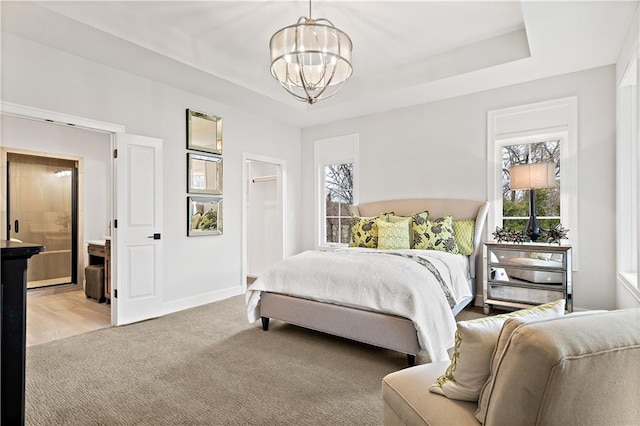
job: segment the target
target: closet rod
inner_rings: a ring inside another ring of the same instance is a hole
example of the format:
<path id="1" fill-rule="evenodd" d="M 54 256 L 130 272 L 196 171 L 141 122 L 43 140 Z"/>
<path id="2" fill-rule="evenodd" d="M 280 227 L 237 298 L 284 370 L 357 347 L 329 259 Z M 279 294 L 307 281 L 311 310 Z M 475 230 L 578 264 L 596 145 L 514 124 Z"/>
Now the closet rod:
<path id="1" fill-rule="evenodd" d="M 253 178 L 252 181 L 254 183 L 269 181 L 273 181 L 277 180 L 277 176 L 275 175 L 271 175 L 273 176 L 262 176 Z"/>

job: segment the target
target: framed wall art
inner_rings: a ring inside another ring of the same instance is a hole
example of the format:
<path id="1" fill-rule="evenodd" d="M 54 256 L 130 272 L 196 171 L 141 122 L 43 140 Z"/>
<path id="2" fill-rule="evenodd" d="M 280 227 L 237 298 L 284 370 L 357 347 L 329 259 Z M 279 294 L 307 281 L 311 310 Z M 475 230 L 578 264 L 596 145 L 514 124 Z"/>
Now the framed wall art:
<path id="1" fill-rule="evenodd" d="M 223 231 L 222 223 L 223 201 L 222 197 L 188 197 L 188 236 L 222 235 Z"/>
<path id="2" fill-rule="evenodd" d="M 187 127 L 187 149 L 222 155 L 222 118 L 209 114 L 196 111 L 191 109 L 186 109 Z"/>
<path id="3" fill-rule="evenodd" d="M 187 192 L 190 193 L 220 195 L 223 193 L 223 158 L 210 155 L 187 153 L 187 166 L 188 174 L 187 179 L 188 185 Z"/>

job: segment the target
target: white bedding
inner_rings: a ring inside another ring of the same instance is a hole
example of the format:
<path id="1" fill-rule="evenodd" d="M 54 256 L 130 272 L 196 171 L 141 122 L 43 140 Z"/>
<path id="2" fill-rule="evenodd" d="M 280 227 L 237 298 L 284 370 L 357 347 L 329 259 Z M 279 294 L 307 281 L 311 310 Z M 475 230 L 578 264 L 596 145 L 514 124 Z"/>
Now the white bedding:
<path id="1" fill-rule="evenodd" d="M 253 322 L 259 319 L 259 308 L 260 292 L 265 291 L 296 296 L 319 301 L 405 317 L 413 321 L 416 327 L 419 343 L 423 353 L 418 355 L 434 362 L 450 360 L 446 350 L 453 346 L 456 327 L 455 320 L 444 293 L 434 275 L 426 268 L 413 261 L 400 256 L 390 255 L 388 251 L 364 249 L 342 249 L 334 251 L 307 251 L 289 258 L 277 264 L 259 277 L 249 288 L 246 295 L 248 320 Z M 448 286 L 456 302 L 471 295 L 468 285 L 468 259 L 464 256 L 430 250 L 396 250 L 392 252 L 414 255 L 428 260 L 437 270 Z"/>

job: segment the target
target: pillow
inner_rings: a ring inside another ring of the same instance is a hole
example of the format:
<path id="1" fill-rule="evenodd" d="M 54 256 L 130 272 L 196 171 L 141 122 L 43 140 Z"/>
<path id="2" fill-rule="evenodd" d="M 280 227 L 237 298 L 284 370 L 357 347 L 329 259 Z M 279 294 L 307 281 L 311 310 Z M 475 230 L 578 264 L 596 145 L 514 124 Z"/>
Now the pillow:
<path id="1" fill-rule="evenodd" d="M 564 315 L 565 299 L 538 306 L 509 313 L 467 321 L 461 321 L 457 323 L 458 326 L 455 339 L 455 345 L 451 363 L 444 374 L 428 389 L 432 392 L 443 395 L 451 399 L 470 401 L 478 401 L 482 387 L 489 377 L 491 358 L 504 322 L 509 318 L 535 316 L 541 319 L 560 317 Z"/>
<path id="2" fill-rule="evenodd" d="M 474 249 L 475 219 L 463 219 L 461 220 L 454 220 L 452 226 L 454 233 L 456 242 L 460 253 L 467 256 L 473 253 Z"/>
<path id="3" fill-rule="evenodd" d="M 494 380 L 499 366 L 500 361 L 513 333 L 522 325 L 551 320 L 558 318 L 542 318 L 534 316 L 528 316 L 526 317 L 518 317 L 510 318 L 505 321 L 500 333 L 492 358 L 490 366 L 490 375 L 487 381 L 482 388 L 478 403 L 478 408 L 475 414 L 476 418 L 482 423 L 484 423 L 486 414 L 487 407 L 489 402 Z M 562 317 L 567 318 L 575 316 L 580 316 L 600 314 L 608 311 L 598 310 L 596 311 L 587 311 L 570 313 Z"/>
<path id="4" fill-rule="evenodd" d="M 378 249 L 410 249 L 410 231 L 409 224 L 410 220 L 408 217 L 406 220 L 395 222 L 388 222 L 381 220 L 376 221 L 378 228 Z"/>
<path id="5" fill-rule="evenodd" d="M 451 215 L 447 215 L 432 221 L 428 220 L 424 224 L 414 227 L 414 249 L 433 249 L 458 254 L 459 250 L 456 242 L 452 225 L 453 220 Z"/>
<path id="6" fill-rule="evenodd" d="M 394 214 L 390 214 L 388 218 L 389 219 L 388 221 L 392 223 L 393 223 L 412 220 L 411 219 L 411 217 L 399 216 L 398 216 Z"/>
<path id="7" fill-rule="evenodd" d="M 378 228 L 376 220 L 388 221 L 389 216 L 394 213 L 384 213 L 375 217 L 359 217 L 352 214 L 351 217 L 351 239 L 349 247 L 354 247 L 377 248 L 378 244 Z"/>
<path id="8" fill-rule="evenodd" d="M 424 212 L 416 213 L 411 216 L 411 224 L 410 237 L 411 239 L 410 244 L 412 249 L 415 248 L 415 236 L 417 232 L 425 227 L 429 217 L 429 211 L 425 210 Z"/>

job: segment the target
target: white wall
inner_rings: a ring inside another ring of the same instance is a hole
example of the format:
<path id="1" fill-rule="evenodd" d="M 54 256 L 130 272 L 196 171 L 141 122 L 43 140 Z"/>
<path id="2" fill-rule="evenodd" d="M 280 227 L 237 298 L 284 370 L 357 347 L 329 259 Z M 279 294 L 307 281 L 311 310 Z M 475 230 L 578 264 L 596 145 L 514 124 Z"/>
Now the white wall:
<path id="1" fill-rule="evenodd" d="M 313 140 L 359 133 L 359 202 L 383 199 L 420 197 L 442 197 L 486 199 L 487 195 L 487 111 L 570 96 L 578 96 L 578 195 L 580 239 L 580 270 L 574 273 L 574 306 L 579 309 L 615 308 L 615 70 L 613 66 L 599 68 L 507 87 L 460 97 L 309 128 L 303 130 L 302 162 L 303 178 L 302 247 L 313 248 L 313 168 Z"/>
<path id="2" fill-rule="evenodd" d="M 71 155 L 81 157 L 83 161 L 83 170 L 79 170 L 82 183 L 80 188 L 79 201 L 83 204 L 79 207 L 83 212 L 83 219 L 84 240 L 92 240 L 101 239 L 108 234 L 108 197 L 109 191 L 108 182 L 110 167 L 110 138 L 108 134 L 94 132 L 81 129 L 14 117 L 2 116 L 1 121 L 1 143 L 3 148 L 15 148 L 53 155 L 59 154 L 63 156 Z M 79 250 L 85 250 L 81 240 Z"/>
<path id="3" fill-rule="evenodd" d="M 288 162 L 288 201 L 289 211 L 287 248 L 290 254 L 299 251 L 298 230 L 300 179 L 300 130 L 274 122 L 194 94 L 185 92 L 8 34 L 2 33 L 2 100 L 14 103 L 126 126 L 127 133 L 156 137 L 163 140 L 164 258 L 165 308 L 167 312 L 197 305 L 241 293 L 241 241 L 242 155 L 244 151 L 281 158 Z M 191 108 L 223 117 L 224 199 L 224 235 L 192 238 L 187 238 L 185 110 Z"/>

